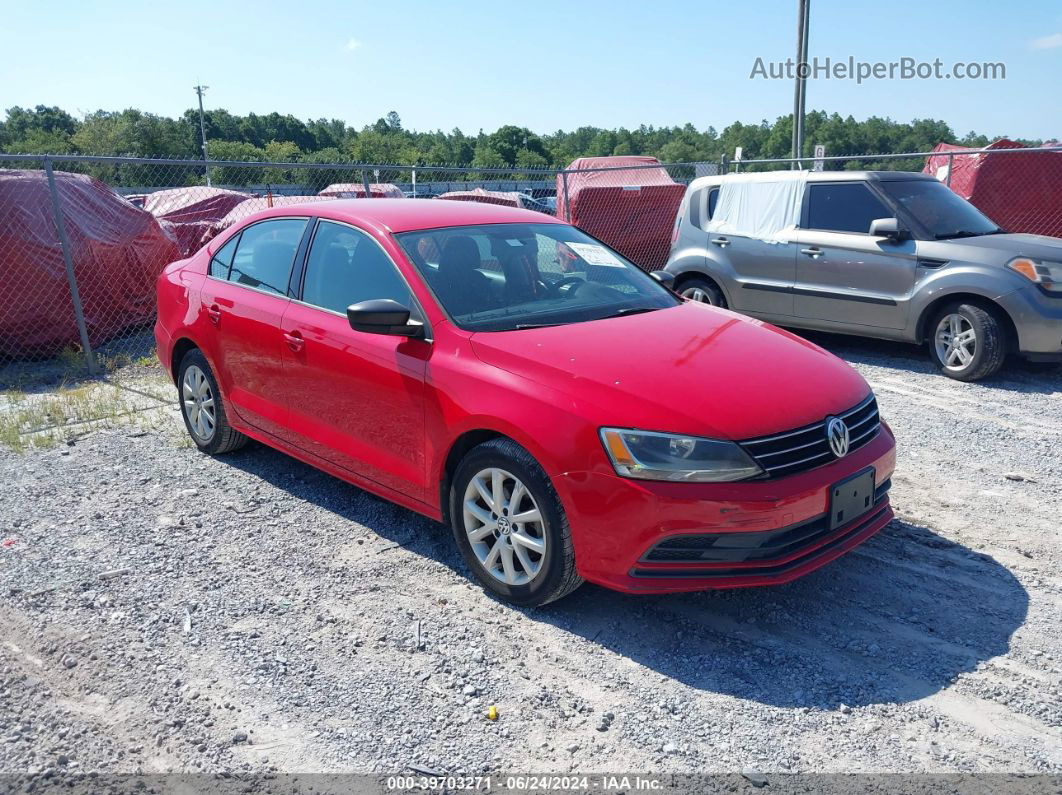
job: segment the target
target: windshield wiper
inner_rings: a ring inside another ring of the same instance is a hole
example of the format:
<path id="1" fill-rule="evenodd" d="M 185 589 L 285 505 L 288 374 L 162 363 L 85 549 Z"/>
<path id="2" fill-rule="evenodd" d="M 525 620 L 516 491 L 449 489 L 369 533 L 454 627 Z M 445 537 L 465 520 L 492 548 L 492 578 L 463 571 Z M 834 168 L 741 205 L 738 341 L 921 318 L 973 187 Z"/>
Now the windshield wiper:
<path id="1" fill-rule="evenodd" d="M 618 310 L 611 314 L 603 316 L 596 319 L 606 319 L 631 315 L 656 311 L 662 307 L 628 307 Z"/>
<path id="2" fill-rule="evenodd" d="M 940 240 L 957 239 L 991 235 L 1004 233 L 1002 228 L 997 227 L 995 230 L 984 232 L 977 232 L 965 230 L 935 235 L 933 239 Z"/>
<path id="3" fill-rule="evenodd" d="M 522 330 L 543 328 L 554 327 L 569 324 L 562 322 L 555 323 L 527 323 L 519 324 L 513 327 L 513 330 Z"/>

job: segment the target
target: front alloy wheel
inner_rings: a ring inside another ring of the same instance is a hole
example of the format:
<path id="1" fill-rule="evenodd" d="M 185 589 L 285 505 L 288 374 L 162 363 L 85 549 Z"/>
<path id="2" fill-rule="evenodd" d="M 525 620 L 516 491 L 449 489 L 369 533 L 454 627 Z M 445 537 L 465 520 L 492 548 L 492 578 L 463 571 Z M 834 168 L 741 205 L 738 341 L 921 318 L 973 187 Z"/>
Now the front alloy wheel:
<path id="1" fill-rule="evenodd" d="M 493 438 L 470 449 L 457 466 L 448 490 L 448 517 L 458 548 L 471 572 L 487 591 L 511 603 L 523 606 L 539 606 L 561 598 L 577 588 L 583 582 L 576 569 L 573 539 L 564 509 L 548 475 L 526 449 L 508 438 Z"/>
<path id="2" fill-rule="evenodd" d="M 933 332 L 929 342 L 929 349 L 932 357 L 945 375 L 963 381 L 975 381 L 994 374 L 1003 363 L 1007 352 L 1007 330 L 994 312 L 976 304 L 958 303 L 943 310 L 936 318 L 932 326 Z"/>
<path id="3" fill-rule="evenodd" d="M 463 517 L 464 529 L 472 550 L 483 569 L 491 576 L 509 586 L 526 585 L 542 572 L 546 552 L 547 538 L 544 529 L 542 515 L 532 495 L 518 478 L 503 469 L 491 467 L 480 471 L 471 478 L 465 490 L 463 501 Z"/>

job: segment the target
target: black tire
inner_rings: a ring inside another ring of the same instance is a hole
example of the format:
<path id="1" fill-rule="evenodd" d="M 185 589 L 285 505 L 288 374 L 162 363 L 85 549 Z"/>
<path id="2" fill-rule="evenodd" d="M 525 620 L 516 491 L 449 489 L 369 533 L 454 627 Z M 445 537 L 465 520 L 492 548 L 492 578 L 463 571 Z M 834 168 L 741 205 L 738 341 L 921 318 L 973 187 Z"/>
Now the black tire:
<path id="1" fill-rule="evenodd" d="M 676 291 L 685 298 L 723 308 L 727 308 L 727 302 L 720 288 L 708 279 L 700 277 L 689 277 L 682 281 Z"/>
<path id="2" fill-rule="evenodd" d="M 930 356 L 944 375 L 957 380 L 968 382 L 984 379 L 996 373 L 1004 363 L 1008 348 L 1007 330 L 996 314 L 978 305 L 958 302 L 945 307 L 934 317 L 928 330 L 927 341 Z M 953 315 L 964 319 L 975 336 L 973 354 L 969 361 L 961 365 L 946 362 L 938 348 L 938 332 L 945 319 Z"/>
<path id="3" fill-rule="evenodd" d="M 540 606 L 560 599 L 578 588 L 583 581 L 576 571 L 575 556 L 570 527 L 559 499 L 548 477 L 536 460 L 523 448 L 511 440 L 498 438 L 483 443 L 470 450 L 457 467 L 449 493 L 450 524 L 458 547 L 467 565 L 484 588 L 501 599 L 520 606 Z M 519 480 L 530 494 L 542 517 L 541 530 L 546 542 L 540 571 L 526 584 L 509 585 L 492 575 L 476 555 L 464 527 L 464 495 L 474 476 L 489 468 L 503 469 Z"/>
<path id="4" fill-rule="evenodd" d="M 205 357 L 199 349 L 192 349 L 185 354 L 179 366 L 177 383 L 182 417 L 190 437 L 202 452 L 213 455 L 223 454 L 242 448 L 248 441 L 248 437 L 232 428 L 228 421 L 222 396 L 215 377 Z M 185 398 L 185 380 L 189 370 L 194 367 L 205 377 L 213 402 L 213 429 L 209 435 L 202 434 L 194 427 L 190 414 L 192 410 Z"/>

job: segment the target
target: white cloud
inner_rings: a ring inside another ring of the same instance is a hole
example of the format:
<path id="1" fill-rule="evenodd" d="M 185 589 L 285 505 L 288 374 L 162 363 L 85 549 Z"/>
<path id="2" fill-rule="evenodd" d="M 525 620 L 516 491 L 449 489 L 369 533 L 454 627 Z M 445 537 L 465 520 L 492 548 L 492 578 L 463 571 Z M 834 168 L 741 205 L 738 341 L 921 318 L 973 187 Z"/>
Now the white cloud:
<path id="1" fill-rule="evenodd" d="M 355 38 L 351 38 L 347 41 L 345 49 L 348 51 L 354 51 L 362 46 L 362 42 Z"/>
<path id="2" fill-rule="evenodd" d="M 1049 49 L 1062 47 L 1062 33 L 1057 33 L 1035 39 L 1031 43 L 1032 49 Z"/>

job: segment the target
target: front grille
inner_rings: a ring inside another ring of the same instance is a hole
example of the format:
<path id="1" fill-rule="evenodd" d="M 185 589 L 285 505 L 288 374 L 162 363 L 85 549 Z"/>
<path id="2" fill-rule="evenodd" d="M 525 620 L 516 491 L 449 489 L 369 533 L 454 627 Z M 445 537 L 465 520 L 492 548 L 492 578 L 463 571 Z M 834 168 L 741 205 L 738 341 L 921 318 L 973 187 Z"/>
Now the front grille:
<path id="1" fill-rule="evenodd" d="M 827 418 L 817 423 L 784 433 L 738 442 L 763 469 L 768 478 L 775 478 L 804 472 L 835 460 L 826 435 Z M 838 415 L 848 425 L 850 437 L 849 452 L 859 448 L 873 439 L 881 426 L 875 397 L 871 395 L 857 406 Z"/>
<path id="2" fill-rule="evenodd" d="M 642 562 L 657 563 L 739 563 L 776 560 L 787 556 L 801 549 L 813 546 L 831 533 L 828 514 L 821 514 L 808 520 L 776 530 L 752 532 L 737 532 L 671 536 L 654 545 L 642 558 Z M 874 510 L 882 505 L 892 482 L 887 480 L 875 488 Z"/>

